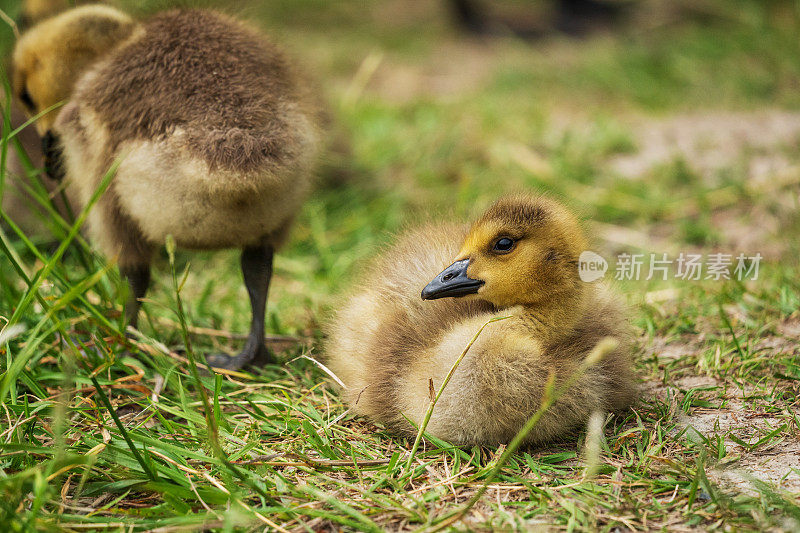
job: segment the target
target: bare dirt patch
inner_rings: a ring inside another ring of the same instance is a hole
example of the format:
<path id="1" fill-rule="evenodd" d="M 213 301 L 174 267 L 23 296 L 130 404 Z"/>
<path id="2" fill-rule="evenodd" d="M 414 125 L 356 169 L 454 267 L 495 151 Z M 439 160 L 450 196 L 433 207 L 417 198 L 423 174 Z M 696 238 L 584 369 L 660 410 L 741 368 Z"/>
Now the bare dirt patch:
<path id="1" fill-rule="evenodd" d="M 787 405 L 784 412 L 768 409 L 770 405 L 754 398 L 761 396 L 768 397 L 770 392 L 751 385 L 739 387 L 713 376 L 693 373 L 670 381 L 669 385 L 653 382 L 645 384 L 644 394 L 653 396 L 670 404 L 670 411 L 675 413 L 674 435 L 682 434 L 699 444 L 708 439 L 722 438 L 727 452 L 725 458 L 709 468 L 707 475 L 726 492 L 758 494 L 755 482 L 763 482 L 778 490 L 785 491 L 800 497 L 800 432 L 791 430 L 794 417 L 800 416 L 796 405 Z M 672 342 L 656 339 L 654 343 L 654 351 L 661 359 L 674 360 L 682 357 L 697 345 L 679 340 Z M 776 353 L 796 350 L 797 345 L 793 340 L 782 337 L 767 337 L 758 346 Z M 692 407 L 685 411 L 680 407 L 690 394 L 695 398 L 705 398 L 720 407 Z M 798 322 L 793 320 L 782 323 L 777 328 L 794 332 Z M 772 432 L 783 427 L 782 436 L 767 440 L 762 444 L 757 444 Z"/>
<path id="2" fill-rule="evenodd" d="M 681 159 L 692 169 L 707 179 L 714 179 L 719 171 L 727 169 L 744 158 L 749 159 L 748 174 L 753 181 L 760 184 L 767 183 L 773 174 L 789 169 L 793 163 L 785 152 L 789 148 L 796 148 L 800 141 L 800 113 L 777 110 L 767 110 L 754 112 L 729 112 L 681 114 L 658 120 L 639 120 L 632 125 L 638 149 L 637 153 L 618 156 L 611 161 L 612 167 L 622 175 L 632 178 L 641 178 L 653 167 Z"/>
<path id="3" fill-rule="evenodd" d="M 657 120 L 636 118 L 629 121 L 637 147 L 634 153 L 615 156 L 608 160 L 610 170 L 630 179 L 653 179 L 653 171 L 679 161 L 709 187 L 721 187 L 707 196 L 708 205 L 694 213 L 690 207 L 680 218 L 711 212 L 710 223 L 716 232 L 719 246 L 738 252 L 752 253 L 759 252 L 767 259 L 780 258 L 787 251 L 787 243 L 781 238 L 782 232 L 795 213 L 800 185 L 800 161 L 797 156 L 800 143 L 800 113 L 778 110 L 764 110 L 748 112 L 685 113 Z M 749 199 L 742 202 L 741 194 L 729 185 L 731 179 L 739 183 Z"/>

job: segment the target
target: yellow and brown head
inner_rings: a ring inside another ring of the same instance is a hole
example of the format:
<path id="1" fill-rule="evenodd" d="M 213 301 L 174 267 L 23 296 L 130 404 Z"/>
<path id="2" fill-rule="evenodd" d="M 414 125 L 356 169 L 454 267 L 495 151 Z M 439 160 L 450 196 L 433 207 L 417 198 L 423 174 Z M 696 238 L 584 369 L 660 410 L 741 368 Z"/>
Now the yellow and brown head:
<path id="1" fill-rule="evenodd" d="M 70 10 L 45 20 L 28 31 L 20 38 L 14 50 L 12 83 L 14 94 L 26 112 L 32 116 L 68 99 L 78 78 L 94 63 L 131 35 L 136 25 L 132 18 L 116 9 L 101 5 L 89 5 Z M 41 136 L 50 129 L 59 111 L 54 110 L 41 117 L 35 125 Z"/>
<path id="2" fill-rule="evenodd" d="M 21 7 L 18 25 L 22 31 L 44 20 L 68 9 L 78 3 L 86 3 L 73 0 L 23 0 Z"/>
<path id="3" fill-rule="evenodd" d="M 486 211 L 472 226 L 454 263 L 437 276 L 423 289 L 422 298 L 427 299 L 473 295 L 502 309 L 518 305 L 536 305 L 546 301 L 579 295 L 582 287 L 578 272 L 578 258 L 588 245 L 577 218 L 559 203 L 545 197 L 511 196 L 501 199 Z"/>

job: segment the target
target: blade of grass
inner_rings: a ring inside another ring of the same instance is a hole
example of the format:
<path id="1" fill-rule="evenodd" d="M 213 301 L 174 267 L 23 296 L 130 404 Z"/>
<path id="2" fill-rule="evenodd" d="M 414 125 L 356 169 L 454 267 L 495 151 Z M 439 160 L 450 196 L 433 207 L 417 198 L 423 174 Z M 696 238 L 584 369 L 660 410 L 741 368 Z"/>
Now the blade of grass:
<path id="1" fill-rule="evenodd" d="M 180 293 L 181 284 L 178 279 L 175 263 L 175 242 L 173 236 L 167 236 L 166 247 L 169 259 L 173 285 L 176 301 L 177 311 L 181 332 L 186 349 L 186 354 L 191 374 L 195 382 L 199 392 L 203 408 L 205 420 L 209 430 L 208 435 L 213 452 L 217 459 L 237 478 L 259 494 L 268 501 L 273 501 L 271 497 L 260 487 L 254 483 L 245 475 L 229 460 L 220 443 L 219 436 L 219 430 L 211 402 L 206 389 L 202 382 L 192 347 L 184 310 Z"/>
<path id="2" fill-rule="evenodd" d="M 422 422 L 420 425 L 408 459 L 401 473 L 401 478 L 405 477 L 409 471 L 416 454 L 426 428 L 431 418 L 435 406 L 459 365 L 481 333 L 489 324 L 510 318 L 510 316 L 495 317 L 487 321 L 481 326 L 455 361 L 446 375 L 435 396 L 431 400 Z"/>
<path id="3" fill-rule="evenodd" d="M 599 342 L 578 368 L 559 388 L 555 389 L 554 375 L 552 375 L 545 389 L 542 402 L 539 408 L 528 420 L 515 436 L 504 451 L 478 491 L 458 510 L 451 513 L 431 528 L 430 531 L 439 531 L 459 520 L 481 499 L 497 476 L 511 457 L 523 443 L 525 438 L 539 421 L 544 414 L 562 395 L 566 393 L 577 380 L 591 367 L 601 361 L 604 357 L 618 346 L 618 342 L 612 338 L 605 338 Z"/>
<path id="4" fill-rule="evenodd" d="M 61 242 L 58 248 L 51 258 L 38 273 L 9 320 L 9 323 L 14 324 L 18 322 L 27 309 L 44 280 L 49 276 L 51 272 L 58 263 L 66 250 L 85 222 L 90 211 L 99 200 L 110 184 L 122 160 L 117 158 L 106 173 L 90 199 L 79 215 L 76 221 L 72 226 L 66 239 Z"/>
<path id="5" fill-rule="evenodd" d="M 116 412 L 95 376 L 91 375 L 90 379 L 95 388 L 101 402 L 112 418 L 119 431 L 137 462 L 138 462 L 149 479 L 154 482 L 160 481 L 159 479 L 142 456 L 132 441 L 127 431 L 116 413 Z"/>
<path id="6" fill-rule="evenodd" d="M 72 344 L 69 336 L 62 326 L 60 321 L 55 321 L 55 326 L 44 336 L 39 336 L 40 332 L 48 322 L 55 319 L 57 313 L 89 288 L 99 282 L 105 274 L 107 270 L 101 270 L 72 287 L 62 296 L 51 305 L 43 317 L 32 330 L 30 336 L 34 341 L 30 341 L 2 375 L 2 382 L 0 386 L 0 403 L 4 402 L 9 389 L 25 366 L 35 354 L 35 350 L 44 338 L 56 330 L 61 332 L 66 342 L 77 352 L 77 348 Z"/>

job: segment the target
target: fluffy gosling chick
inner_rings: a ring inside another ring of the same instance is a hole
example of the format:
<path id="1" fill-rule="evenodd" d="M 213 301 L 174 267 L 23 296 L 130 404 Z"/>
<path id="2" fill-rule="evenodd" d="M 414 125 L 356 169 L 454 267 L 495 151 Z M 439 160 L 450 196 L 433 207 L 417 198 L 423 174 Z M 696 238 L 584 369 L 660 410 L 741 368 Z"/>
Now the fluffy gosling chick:
<path id="1" fill-rule="evenodd" d="M 46 210 L 38 204 L 32 195 L 28 193 L 27 188 L 30 184 L 23 163 L 14 147 L 9 147 L 6 163 L 7 170 L 5 187 L 2 202 L 2 210 L 29 236 L 50 237 L 43 219 L 49 216 Z M 18 27 L 23 30 L 45 19 L 69 8 L 71 3 L 67 0 L 24 0 L 21 5 Z M 21 131 L 17 137 L 26 155 L 35 167 L 42 167 L 41 141 L 33 127 L 28 127 Z M 27 118 L 19 107 L 19 102 L 15 101 L 10 110 L 10 124 L 12 130 L 22 125 Z M 47 193 L 54 195 L 59 183 L 43 175 L 41 179 Z M 56 198 L 55 206 L 61 215 L 67 217 L 68 208 L 60 202 L 60 198 Z"/>
<path id="2" fill-rule="evenodd" d="M 281 52 L 257 31 L 225 15 L 206 10 L 172 10 L 140 23 L 112 7 L 93 5 L 70 10 L 31 28 L 20 40 L 14 52 L 14 91 L 32 114 L 63 100 L 67 102 L 59 111 L 46 114 L 36 125 L 43 138 L 47 170 L 56 177 L 66 177 L 85 205 L 114 161 L 122 160 L 110 186 L 89 215 L 89 231 L 103 252 L 116 260 L 130 283 L 132 298 L 125 312 L 133 326 L 150 279 L 150 262 L 154 251 L 171 234 L 178 246 L 191 249 L 243 248 L 241 265 L 252 308 L 251 330 L 244 349 L 237 357 L 211 356 L 208 360 L 217 367 L 238 368 L 255 359 L 270 359 L 264 343 L 264 317 L 274 249 L 280 245 L 309 188 L 312 162 L 317 148 L 319 114 L 314 100 Z"/>
<path id="3" fill-rule="evenodd" d="M 430 379 L 437 391 L 451 367 L 481 326 L 493 317 L 513 316 L 487 326 L 462 361 L 434 409 L 427 431 L 435 436 L 462 445 L 508 443 L 540 405 L 549 375 L 553 372 L 557 385 L 570 377 L 601 338 L 612 336 L 620 342 L 617 348 L 579 378 L 543 417 L 526 438 L 529 445 L 564 436 L 585 422 L 594 410 L 618 410 L 633 404 L 636 394 L 628 327 L 619 303 L 600 282 L 584 283 L 578 277 L 578 259 L 587 242 L 575 217 L 559 204 L 543 197 L 514 196 L 499 200 L 469 228 L 452 225 L 426 227 L 406 235 L 370 269 L 356 292 L 332 321 L 326 353 L 329 367 L 347 385 L 343 395 L 353 410 L 406 434 L 417 433 L 405 417 L 419 426 L 430 403 Z"/>

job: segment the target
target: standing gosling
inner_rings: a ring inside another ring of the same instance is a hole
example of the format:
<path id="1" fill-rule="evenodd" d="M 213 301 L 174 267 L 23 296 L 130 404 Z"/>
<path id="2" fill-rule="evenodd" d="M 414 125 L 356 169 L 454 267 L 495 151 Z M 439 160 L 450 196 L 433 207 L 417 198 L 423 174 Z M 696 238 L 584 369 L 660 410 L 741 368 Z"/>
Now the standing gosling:
<path id="1" fill-rule="evenodd" d="M 493 445 L 509 442 L 541 404 L 548 377 L 553 373 L 557 384 L 567 380 L 601 339 L 611 336 L 620 341 L 616 349 L 582 375 L 544 415 L 525 440 L 529 445 L 563 437 L 588 420 L 594 410 L 619 410 L 631 405 L 636 396 L 628 327 L 619 303 L 600 283 L 583 283 L 578 276 L 578 259 L 587 242 L 575 217 L 559 204 L 543 197 L 514 196 L 499 200 L 469 228 L 451 225 L 427 227 L 404 236 L 367 274 L 356 293 L 333 320 L 326 352 L 329 366 L 345 385 L 344 397 L 353 410 L 406 434 L 417 433 L 407 419 L 419 426 L 430 403 L 430 379 L 437 391 L 453 364 L 482 325 L 494 317 L 512 317 L 488 325 L 469 350 L 436 405 L 426 432 L 459 445 Z"/>
<path id="2" fill-rule="evenodd" d="M 275 248 L 282 243 L 310 185 L 311 167 L 319 141 L 319 112 L 314 99 L 280 51 L 255 30 L 227 16 L 206 10 L 174 10 L 158 14 L 141 24 L 113 7 L 93 5 L 71 10 L 40 23 L 21 38 L 14 52 L 14 92 L 32 114 L 63 100 L 67 102 L 59 111 L 47 114 L 36 123 L 44 144 L 46 165 L 52 176 L 66 177 L 84 205 L 88 201 L 115 160 L 122 160 L 110 185 L 88 217 L 89 231 L 104 253 L 117 260 L 122 273 L 130 282 L 132 297 L 125 314 L 135 327 L 140 301 L 149 286 L 152 253 L 172 234 L 178 246 L 193 249 L 243 248 L 241 265 L 252 308 L 252 326 L 244 349 L 238 356 L 210 355 L 209 362 L 216 367 L 239 368 L 253 360 L 270 359 L 264 343 L 265 308 Z"/>

